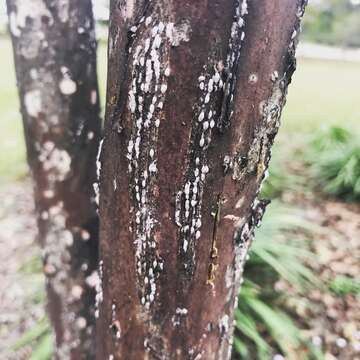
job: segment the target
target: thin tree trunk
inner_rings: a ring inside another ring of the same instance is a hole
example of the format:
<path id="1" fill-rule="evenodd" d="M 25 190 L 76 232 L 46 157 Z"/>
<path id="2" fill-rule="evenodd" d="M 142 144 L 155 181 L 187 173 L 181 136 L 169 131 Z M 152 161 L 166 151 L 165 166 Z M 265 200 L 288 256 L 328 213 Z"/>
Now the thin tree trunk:
<path id="1" fill-rule="evenodd" d="M 91 0 L 78 1 L 74 0 L 7 0 L 10 31 L 12 36 L 17 78 L 27 149 L 27 157 L 34 184 L 35 201 L 47 288 L 49 313 L 56 337 L 56 351 L 58 359 L 93 359 L 95 350 L 94 341 L 94 309 L 98 254 L 98 219 L 92 186 L 96 178 L 96 157 L 99 141 L 101 122 L 99 116 L 98 88 L 96 74 L 96 44 Z"/>
<path id="2" fill-rule="evenodd" d="M 260 222 L 267 203 L 257 198 L 270 158 L 270 150 L 279 126 L 280 113 L 285 102 L 286 90 L 295 67 L 295 45 L 306 0 L 256 0 L 172 1 L 112 0 L 109 48 L 109 76 L 104 147 L 101 155 L 100 216 L 101 221 L 100 270 L 102 284 L 99 288 L 100 317 L 98 323 L 98 359 L 228 359 L 231 354 L 234 313 L 244 264 L 255 228 Z"/>

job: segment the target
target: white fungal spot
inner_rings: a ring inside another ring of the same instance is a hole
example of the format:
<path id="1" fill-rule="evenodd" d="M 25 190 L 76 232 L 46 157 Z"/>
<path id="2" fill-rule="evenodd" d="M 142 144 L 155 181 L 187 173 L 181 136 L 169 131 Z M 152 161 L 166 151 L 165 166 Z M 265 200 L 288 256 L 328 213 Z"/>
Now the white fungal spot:
<path id="1" fill-rule="evenodd" d="M 177 308 L 175 312 L 176 314 L 181 315 L 186 315 L 188 314 L 188 310 L 185 308 Z"/>
<path id="2" fill-rule="evenodd" d="M 258 81 L 258 77 L 257 74 L 253 73 L 249 75 L 249 83 L 253 83 L 253 84 L 257 82 Z"/>
<path id="3" fill-rule="evenodd" d="M 84 317 L 80 317 L 76 319 L 76 326 L 80 329 L 85 329 L 87 325 L 87 322 L 85 318 Z"/>
<path id="4" fill-rule="evenodd" d="M 147 26 L 151 23 L 152 19 L 152 17 L 150 16 L 146 18 L 145 21 L 145 25 Z"/>
<path id="5" fill-rule="evenodd" d="M 185 238 L 183 244 L 183 250 L 186 254 L 188 247 L 188 242 Z"/>
<path id="6" fill-rule="evenodd" d="M 157 171 L 157 167 L 155 161 L 153 162 L 149 165 L 149 172 L 155 172 Z"/>
<path id="7" fill-rule="evenodd" d="M 37 117 L 42 110 L 42 103 L 41 94 L 40 90 L 31 90 L 24 95 L 24 102 L 26 110 L 29 116 L 33 117 Z"/>
<path id="8" fill-rule="evenodd" d="M 97 92 L 96 90 L 92 90 L 91 93 L 90 100 L 92 105 L 95 105 L 97 102 Z"/>
<path id="9" fill-rule="evenodd" d="M 9 23 L 10 31 L 14 37 L 19 37 L 21 34 L 21 30 L 18 26 L 17 21 L 17 16 L 15 12 L 11 12 L 9 15 Z"/>
<path id="10" fill-rule="evenodd" d="M 189 23 L 184 21 L 180 24 L 175 26 L 173 23 L 169 23 L 166 27 L 166 34 L 172 46 L 179 46 L 181 42 L 188 42 L 190 39 L 191 28 Z"/>
<path id="11" fill-rule="evenodd" d="M 83 293 L 83 289 L 82 287 L 78 285 L 74 285 L 71 290 L 71 295 L 77 300 L 79 300 L 81 297 Z"/>
<path id="12" fill-rule="evenodd" d="M 39 156 L 39 160 L 43 163 L 43 167 L 44 171 L 48 172 L 53 179 L 57 181 L 63 181 L 67 176 L 71 168 L 71 158 L 69 154 L 65 150 L 61 150 L 56 148 L 54 142 L 48 141 L 43 144 L 43 147 Z"/>
<path id="13" fill-rule="evenodd" d="M 82 240 L 86 241 L 90 239 L 90 234 L 87 230 L 83 229 L 82 229 L 80 233 Z"/>
<path id="14" fill-rule="evenodd" d="M 44 197 L 49 199 L 54 197 L 55 196 L 55 192 L 53 190 L 47 189 L 49 190 L 45 190 L 43 193 Z"/>
<path id="15" fill-rule="evenodd" d="M 75 82 L 71 79 L 67 77 L 68 78 L 64 78 L 60 81 L 59 86 L 61 93 L 65 95 L 71 95 L 75 93 L 77 89 L 77 86 Z"/>
<path id="16" fill-rule="evenodd" d="M 278 78 L 279 76 L 278 71 L 275 70 L 271 75 L 271 79 L 274 83 Z"/>
<path id="17" fill-rule="evenodd" d="M 201 111 L 200 115 L 199 113 L 198 121 L 201 122 L 202 122 L 205 116 L 205 115 L 204 111 Z"/>
<path id="18" fill-rule="evenodd" d="M 167 89 L 167 85 L 166 84 L 162 84 L 161 87 L 161 92 L 164 94 L 165 93 Z"/>

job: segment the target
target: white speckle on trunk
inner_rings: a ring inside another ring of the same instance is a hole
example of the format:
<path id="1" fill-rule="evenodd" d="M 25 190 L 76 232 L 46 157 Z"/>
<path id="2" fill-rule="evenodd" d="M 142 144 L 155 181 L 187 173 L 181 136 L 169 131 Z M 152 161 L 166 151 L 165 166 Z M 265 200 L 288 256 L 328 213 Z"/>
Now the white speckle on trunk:
<path id="1" fill-rule="evenodd" d="M 9 15 L 9 25 L 10 31 L 13 36 L 18 37 L 21 35 L 21 30 L 18 25 L 17 22 L 17 16 L 15 12 L 11 12 Z"/>
<path id="2" fill-rule="evenodd" d="M 190 39 L 191 28 L 189 23 L 184 21 L 182 23 L 175 25 L 172 23 L 167 24 L 166 29 L 166 34 L 172 46 L 179 46 L 181 42 L 188 42 Z"/>
<path id="3" fill-rule="evenodd" d="M 37 117 L 42 110 L 42 101 L 41 94 L 40 90 L 31 90 L 24 95 L 24 102 L 26 110 L 29 116 L 33 117 Z"/>
<path id="4" fill-rule="evenodd" d="M 71 169 L 71 157 L 67 151 L 54 148 L 55 144 L 51 142 L 45 142 L 42 151 L 39 156 L 39 160 L 43 163 L 43 167 L 44 171 L 48 172 L 55 181 L 61 181 L 65 180 L 67 176 Z"/>
<path id="5" fill-rule="evenodd" d="M 97 92 L 96 90 L 92 90 L 91 92 L 90 99 L 91 104 L 95 105 L 97 102 Z"/>
<path id="6" fill-rule="evenodd" d="M 71 95 L 75 93 L 77 89 L 77 86 L 75 82 L 71 79 L 67 77 L 65 77 L 60 81 L 59 86 L 61 93 L 65 95 Z"/>
<path id="7" fill-rule="evenodd" d="M 56 4 L 58 9 L 58 15 L 60 19 L 60 21 L 64 23 L 68 21 L 69 19 L 69 6 L 70 2 L 67 0 L 58 0 Z"/>

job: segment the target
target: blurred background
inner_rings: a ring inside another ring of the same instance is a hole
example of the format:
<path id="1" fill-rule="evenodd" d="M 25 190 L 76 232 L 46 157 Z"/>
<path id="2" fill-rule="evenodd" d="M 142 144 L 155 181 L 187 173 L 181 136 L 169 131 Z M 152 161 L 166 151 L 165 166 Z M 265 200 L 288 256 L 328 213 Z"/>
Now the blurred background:
<path id="1" fill-rule="evenodd" d="M 310 0 L 304 20 L 302 37 L 298 52 L 298 69 L 289 88 L 288 100 L 282 118 L 282 126 L 275 145 L 268 178 L 262 190 L 262 196 L 273 200 L 257 233 L 245 272 L 245 280 L 240 294 L 233 359 L 342 359 L 360 360 L 360 136 L 359 132 L 360 108 L 360 0 Z M 1 0 L 0 5 L 0 200 L 0 359 L 20 359 L 46 360 L 51 358 L 52 337 L 44 309 L 45 297 L 40 252 L 37 246 L 31 187 L 26 161 L 23 133 L 16 88 L 11 45 L 7 30 L 5 1 Z M 107 1 L 94 0 L 94 7 L 98 25 L 98 69 L 102 100 L 104 105 L 106 71 Z"/>

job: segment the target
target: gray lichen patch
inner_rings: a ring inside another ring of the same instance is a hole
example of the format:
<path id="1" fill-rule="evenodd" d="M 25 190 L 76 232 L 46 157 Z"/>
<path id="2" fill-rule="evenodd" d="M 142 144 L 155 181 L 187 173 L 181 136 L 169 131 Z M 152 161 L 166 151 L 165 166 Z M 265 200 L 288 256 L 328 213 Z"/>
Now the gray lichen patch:
<path id="1" fill-rule="evenodd" d="M 9 13 L 9 25 L 11 34 L 15 37 L 19 38 L 18 49 L 25 58 L 30 59 L 34 59 L 38 54 L 42 47 L 46 47 L 47 45 L 44 32 L 42 18 L 48 19 L 47 23 L 50 27 L 54 21 L 51 13 L 48 9 L 43 1 L 39 0 L 16 0 L 16 9 L 15 9 Z M 28 31 L 29 22 L 31 26 L 32 31 Z"/>
<path id="2" fill-rule="evenodd" d="M 39 237 L 42 249 L 49 298 L 52 303 L 49 314 L 55 330 L 57 341 L 56 348 L 57 356 L 62 359 L 70 359 L 75 348 L 91 352 L 94 346 L 90 341 L 95 320 L 91 301 L 94 292 L 85 283 L 85 279 L 94 269 L 97 257 L 96 238 L 97 219 L 90 198 L 94 169 L 88 165 L 95 162 L 94 156 L 101 124 L 98 114 L 98 100 L 95 67 L 96 63 L 95 42 L 90 0 L 85 0 L 74 7 L 69 0 L 50 2 L 42 0 L 8 0 L 9 26 L 14 48 L 16 71 L 29 163 L 34 184 L 36 205 L 38 215 Z"/>
<path id="3" fill-rule="evenodd" d="M 258 181 L 262 180 L 269 163 L 271 155 L 271 147 L 280 125 L 280 120 L 281 112 L 285 98 L 285 82 L 284 77 L 276 81 L 273 86 L 271 96 L 260 104 L 259 109 L 259 115 L 261 119 L 260 126 L 255 130 L 253 140 L 247 153 L 238 152 L 235 156 L 226 159 L 227 166 L 232 169 L 232 178 L 236 181 L 242 181 L 248 174 L 256 174 Z"/>
<path id="4" fill-rule="evenodd" d="M 38 158 L 41 163 L 42 163 L 43 169 L 47 174 L 49 186 L 51 188 L 55 188 L 57 181 L 62 181 L 66 179 L 69 174 L 71 170 L 71 158 L 69 154 L 66 150 L 62 149 L 57 149 L 55 143 L 50 141 L 46 141 L 43 146 Z"/>
<path id="5" fill-rule="evenodd" d="M 82 282 L 78 283 L 76 278 L 69 281 L 72 268 L 71 264 L 72 260 L 72 247 L 76 238 L 73 229 L 67 226 L 68 212 L 65 210 L 63 202 L 58 202 L 42 214 L 47 214 L 41 218 L 46 224 L 47 231 L 44 238 L 42 254 L 44 265 L 44 272 L 47 278 L 48 285 L 61 301 L 62 312 L 59 315 L 61 319 L 62 325 L 65 330 L 64 336 L 68 339 L 58 347 L 57 351 L 58 355 L 65 359 L 69 359 L 72 350 L 79 345 L 81 334 L 85 331 L 88 325 L 86 319 L 79 317 L 75 319 L 76 315 L 74 311 L 77 307 L 83 295 L 84 291 Z"/>

